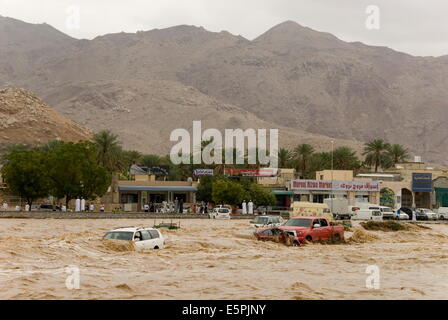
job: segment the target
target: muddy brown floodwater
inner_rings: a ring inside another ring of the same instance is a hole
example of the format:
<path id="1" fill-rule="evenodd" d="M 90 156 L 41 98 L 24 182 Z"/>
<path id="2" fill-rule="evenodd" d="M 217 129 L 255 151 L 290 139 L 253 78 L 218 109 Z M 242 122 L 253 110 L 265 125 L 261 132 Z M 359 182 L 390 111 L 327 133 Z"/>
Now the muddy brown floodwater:
<path id="1" fill-rule="evenodd" d="M 410 231 L 388 232 L 365 232 L 359 228 L 354 237 L 346 244 L 311 244 L 300 247 L 289 247 L 271 242 L 259 242 L 250 237 L 248 220 L 219 221 L 215 220 L 182 220 L 180 230 L 163 230 L 167 244 L 165 250 L 137 252 L 128 246 L 116 246 L 100 240 L 101 236 L 110 229 L 122 226 L 153 226 L 154 220 L 68 220 L 0 219 L 0 298 L 5 299 L 245 299 L 448 299 L 448 224 L 430 225 L 431 229 L 414 229 Z M 75 265 L 80 269 L 80 288 L 71 290 L 66 287 L 66 266 Z M 370 265 L 377 265 L 380 271 L 380 289 L 366 288 L 366 268 Z M 348 232 L 345 238 L 350 238 L 353 234 Z"/>

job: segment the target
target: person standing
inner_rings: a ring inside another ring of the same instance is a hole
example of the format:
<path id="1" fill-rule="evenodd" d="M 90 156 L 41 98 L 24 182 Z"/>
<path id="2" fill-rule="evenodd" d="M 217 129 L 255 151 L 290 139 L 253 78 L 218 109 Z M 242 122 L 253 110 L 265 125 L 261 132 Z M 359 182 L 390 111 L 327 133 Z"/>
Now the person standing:
<path id="1" fill-rule="evenodd" d="M 247 205 L 245 200 L 243 200 L 242 207 L 242 212 L 243 216 L 245 214 L 247 214 Z"/>
<path id="2" fill-rule="evenodd" d="M 28 204 L 25 205 L 25 210 L 26 212 L 30 211 L 30 205 Z"/>
<path id="3" fill-rule="evenodd" d="M 84 198 L 81 198 L 81 208 L 80 206 L 81 212 L 85 212 L 86 210 L 86 202 Z"/>
<path id="4" fill-rule="evenodd" d="M 182 214 L 183 214 L 183 202 L 184 204 L 183 199 L 182 197 L 179 202 L 179 213 Z"/>
<path id="5" fill-rule="evenodd" d="M 79 198 L 78 197 L 75 201 L 75 212 L 80 212 L 81 210 L 81 199 Z"/>
<path id="6" fill-rule="evenodd" d="M 254 213 L 253 211 L 254 205 L 251 199 L 248 204 L 248 214 L 252 214 Z"/>

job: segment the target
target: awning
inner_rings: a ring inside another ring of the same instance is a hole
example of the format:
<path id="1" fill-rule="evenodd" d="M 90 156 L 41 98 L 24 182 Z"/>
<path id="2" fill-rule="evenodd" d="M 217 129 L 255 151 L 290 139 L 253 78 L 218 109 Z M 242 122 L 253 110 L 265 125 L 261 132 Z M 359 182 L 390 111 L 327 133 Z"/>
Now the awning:
<path id="1" fill-rule="evenodd" d="M 277 195 L 284 195 L 293 196 L 294 194 L 294 192 L 285 190 L 272 190 L 272 194 Z"/>
<path id="2" fill-rule="evenodd" d="M 183 192 L 193 191 L 197 191 L 197 187 L 193 186 L 120 186 L 118 187 L 120 191 L 171 191 L 176 192 L 176 191 L 180 192 L 185 191 Z"/>

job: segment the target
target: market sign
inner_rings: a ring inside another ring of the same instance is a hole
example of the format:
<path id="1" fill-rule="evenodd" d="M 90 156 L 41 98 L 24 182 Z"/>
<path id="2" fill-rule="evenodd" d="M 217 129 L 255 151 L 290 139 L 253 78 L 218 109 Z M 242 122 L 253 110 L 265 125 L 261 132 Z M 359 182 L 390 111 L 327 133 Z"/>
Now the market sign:
<path id="1" fill-rule="evenodd" d="M 212 176 L 214 173 L 213 169 L 195 169 L 194 172 L 194 176 Z"/>
<path id="2" fill-rule="evenodd" d="M 291 190 L 296 191 L 348 191 L 375 192 L 380 191 L 379 183 L 377 182 L 354 181 L 322 180 L 291 180 Z"/>
<path id="3" fill-rule="evenodd" d="M 412 191 L 415 192 L 432 192 L 433 187 L 432 182 L 432 173 L 413 173 L 412 176 Z"/>
<path id="4" fill-rule="evenodd" d="M 225 172 L 227 176 L 233 176 L 254 177 L 271 177 L 278 176 L 280 170 L 272 168 L 250 169 L 239 169 L 227 168 L 226 167 Z"/>

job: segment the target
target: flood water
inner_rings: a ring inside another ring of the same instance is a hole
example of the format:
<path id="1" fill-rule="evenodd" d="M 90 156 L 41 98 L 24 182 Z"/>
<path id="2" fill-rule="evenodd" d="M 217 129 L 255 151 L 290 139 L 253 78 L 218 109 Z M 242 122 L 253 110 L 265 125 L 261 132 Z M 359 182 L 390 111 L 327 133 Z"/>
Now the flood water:
<path id="1" fill-rule="evenodd" d="M 248 220 L 181 220 L 181 230 L 162 230 L 167 242 L 165 249 L 139 252 L 128 246 L 102 241 L 101 237 L 110 229 L 126 226 L 153 226 L 154 220 L 116 220 L 0 219 L 0 299 L 281 299 L 448 299 L 448 225 L 430 225 L 431 229 L 416 229 L 411 231 L 389 232 L 365 232 L 360 229 L 347 244 L 311 244 L 300 247 L 289 247 L 273 242 L 259 242 L 250 237 Z M 379 271 L 379 289 L 366 287 L 366 268 L 370 265 L 377 266 Z M 79 268 L 79 289 L 68 289 L 66 283 L 68 266 Z M 349 239 L 353 233 L 347 232 L 345 237 Z"/>

